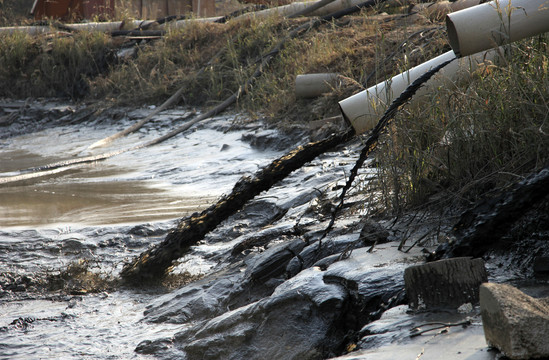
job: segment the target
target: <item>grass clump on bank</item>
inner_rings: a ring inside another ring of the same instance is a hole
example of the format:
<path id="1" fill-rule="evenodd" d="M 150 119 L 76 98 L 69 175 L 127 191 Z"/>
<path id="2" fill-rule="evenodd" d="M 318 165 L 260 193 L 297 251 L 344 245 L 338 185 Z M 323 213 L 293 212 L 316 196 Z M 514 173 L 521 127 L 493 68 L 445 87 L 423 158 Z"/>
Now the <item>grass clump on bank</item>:
<path id="1" fill-rule="evenodd" d="M 468 84 L 455 89 L 440 89 L 427 101 L 405 109 L 396 119 L 388 135 L 378 151 L 380 177 L 386 205 L 396 211 L 427 202 L 435 193 L 440 198 L 460 204 L 467 204 L 496 189 L 502 189 L 549 164 L 549 69 L 548 36 L 544 35 L 508 46 L 505 55 L 498 65 L 487 62 L 476 71 Z"/>
<path id="2" fill-rule="evenodd" d="M 109 38 L 103 33 L 86 33 L 82 32 L 69 36 L 59 36 L 52 38 L 44 38 L 38 39 L 22 33 L 0 36 L 0 80 L 6 85 L 0 87 L 0 97 L 26 98 L 31 97 L 56 97 L 76 99 L 85 97 L 89 92 L 89 79 L 100 73 L 106 72 L 112 62 L 113 54 L 109 44 Z"/>
<path id="3" fill-rule="evenodd" d="M 271 22 L 246 21 L 231 25 L 196 22 L 191 23 L 183 29 L 172 30 L 160 41 L 139 46 L 136 57 L 132 60 L 113 67 L 110 73 L 95 79 L 92 84 L 94 97 L 99 99 L 106 98 L 116 99 L 121 104 L 137 102 L 141 103 L 162 102 L 180 87 L 185 87 L 183 102 L 188 105 L 197 106 L 211 105 L 223 100 L 238 89 L 253 72 L 253 65 L 260 54 L 282 35 L 279 24 Z"/>
<path id="4" fill-rule="evenodd" d="M 0 0 L 0 27 L 13 26 L 23 24 L 30 22 L 30 11 L 32 7 L 34 0 Z"/>

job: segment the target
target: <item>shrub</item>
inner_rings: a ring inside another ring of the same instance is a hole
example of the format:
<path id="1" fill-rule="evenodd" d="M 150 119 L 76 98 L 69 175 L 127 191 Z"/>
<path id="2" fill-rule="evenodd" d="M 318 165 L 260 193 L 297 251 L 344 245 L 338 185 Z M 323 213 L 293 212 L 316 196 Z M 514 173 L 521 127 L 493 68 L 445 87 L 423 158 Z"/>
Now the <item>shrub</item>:
<path id="1" fill-rule="evenodd" d="M 34 38 L 21 32 L 16 32 L 10 35 L 1 35 L 0 58 L 0 76 L 1 82 L 9 86 L 0 86 L 0 96 L 17 97 L 60 97 L 81 98 L 88 93 L 88 78 L 107 71 L 112 60 L 112 53 L 109 47 L 108 38 L 105 34 L 83 32 L 69 36 L 63 36 L 50 38 Z"/>

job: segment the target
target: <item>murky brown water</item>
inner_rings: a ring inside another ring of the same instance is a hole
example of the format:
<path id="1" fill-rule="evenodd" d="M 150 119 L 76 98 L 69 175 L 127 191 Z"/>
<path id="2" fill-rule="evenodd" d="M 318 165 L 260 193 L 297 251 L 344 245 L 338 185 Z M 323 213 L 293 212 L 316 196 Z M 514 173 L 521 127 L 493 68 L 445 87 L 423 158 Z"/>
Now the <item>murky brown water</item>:
<path id="1" fill-rule="evenodd" d="M 75 261 L 85 260 L 97 265 L 97 271 L 115 274 L 121 269 L 124 261 L 137 255 L 152 244 L 161 241 L 180 218 L 209 206 L 224 193 L 228 193 L 242 175 L 253 173 L 281 152 L 257 151 L 241 139 L 243 131 L 230 131 L 232 117 L 220 117 L 156 146 L 122 154 L 101 162 L 81 166 L 56 174 L 0 185 L 0 359 L 114 359 L 149 358 L 134 352 L 135 346 L 142 340 L 172 334 L 182 326 L 142 323 L 141 318 L 147 303 L 158 295 L 151 291 L 119 290 L 108 293 L 79 296 L 35 293 L 9 289 L 19 286 L 6 280 L 5 274 L 14 274 L 17 279 L 40 277 L 62 270 Z M 116 142 L 108 149 L 87 150 L 89 145 L 128 126 L 131 120 L 113 122 L 107 119 L 72 125 L 47 123 L 43 128 L 40 119 L 30 119 L 37 123 L 31 130 L 8 136 L 5 127 L 0 129 L 0 177 L 12 176 L 22 170 L 76 157 L 92 155 L 127 147 L 156 138 L 179 124 L 187 113 L 186 109 L 175 109 L 165 112 L 138 132 Z M 199 258 L 186 262 L 198 274 L 210 266 Z M 149 109 L 127 110 L 128 119 L 141 119 L 148 113 Z"/>
<path id="2" fill-rule="evenodd" d="M 74 182 L 65 184 L 57 181 L 44 181 L 38 184 L 0 187 L 0 227 L 31 227 L 35 226 L 71 224 L 75 223 L 86 225 L 107 225 L 129 223 L 139 223 L 178 218 L 190 213 L 201 210 L 211 202 L 215 201 L 215 197 L 186 197 L 175 192 L 149 186 L 145 183 L 138 181 L 118 181 Z"/>
<path id="3" fill-rule="evenodd" d="M 240 140 L 241 134 L 237 132 L 224 132 L 221 127 L 230 125 L 231 118 L 217 119 L 217 130 L 210 128 L 190 132 L 163 144 L 124 154 L 90 165 L 84 165 L 61 173 L 8 184 L 0 184 L 0 227 L 19 227 L 67 224 L 100 225 L 139 223 L 179 218 L 204 208 L 212 203 L 222 194 L 229 191 L 238 177 L 247 172 L 255 171 L 259 162 L 274 155 L 256 151 Z M 0 175 L 7 176 L 14 174 L 18 171 L 80 156 L 93 155 L 127 147 L 152 139 L 163 134 L 163 127 L 155 125 L 118 141 L 108 149 L 98 149 L 91 153 L 86 149 L 93 142 L 117 131 L 128 123 L 100 126 L 81 125 L 56 127 L 8 138 L 0 143 Z M 186 114 L 184 110 L 173 110 L 160 117 L 159 122 L 171 123 L 180 115 Z M 137 112 L 133 117 L 138 117 L 142 114 Z"/>

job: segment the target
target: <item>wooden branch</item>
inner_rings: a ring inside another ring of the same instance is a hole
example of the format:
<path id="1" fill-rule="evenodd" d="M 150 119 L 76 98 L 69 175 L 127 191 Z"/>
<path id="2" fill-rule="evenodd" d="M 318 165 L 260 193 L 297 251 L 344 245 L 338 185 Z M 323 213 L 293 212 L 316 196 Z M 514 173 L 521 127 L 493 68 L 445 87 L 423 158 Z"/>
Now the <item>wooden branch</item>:
<path id="1" fill-rule="evenodd" d="M 440 329 L 451 327 L 461 326 L 465 327 L 471 325 L 471 321 L 469 320 L 465 320 L 465 321 L 454 323 L 444 323 L 440 322 L 432 323 L 428 323 L 420 325 L 410 330 L 410 337 L 414 337 L 419 336 L 425 333 Z M 433 326 L 433 327 L 423 330 L 420 328 L 425 326 Z"/>

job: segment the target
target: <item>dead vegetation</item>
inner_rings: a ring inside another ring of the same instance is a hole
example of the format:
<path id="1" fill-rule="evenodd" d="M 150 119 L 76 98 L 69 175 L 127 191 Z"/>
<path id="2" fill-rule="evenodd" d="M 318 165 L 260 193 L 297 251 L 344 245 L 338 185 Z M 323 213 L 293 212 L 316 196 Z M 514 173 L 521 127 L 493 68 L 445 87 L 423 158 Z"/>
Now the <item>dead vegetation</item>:
<path id="1" fill-rule="evenodd" d="M 463 205 L 469 205 L 492 191 L 505 188 L 517 182 L 549 165 L 549 132 L 548 124 L 549 96 L 547 36 L 540 36 L 507 47 L 502 64 L 487 63 L 475 73 L 471 82 L 455 91 L 440 89 L 427 101 L 405 109 L 396 119 L 395 123 L 378 152 L 382 182 L 387 194 L 386 205 L 396 210 L 424 203 L 434 199 L 447 200 Z"/>

